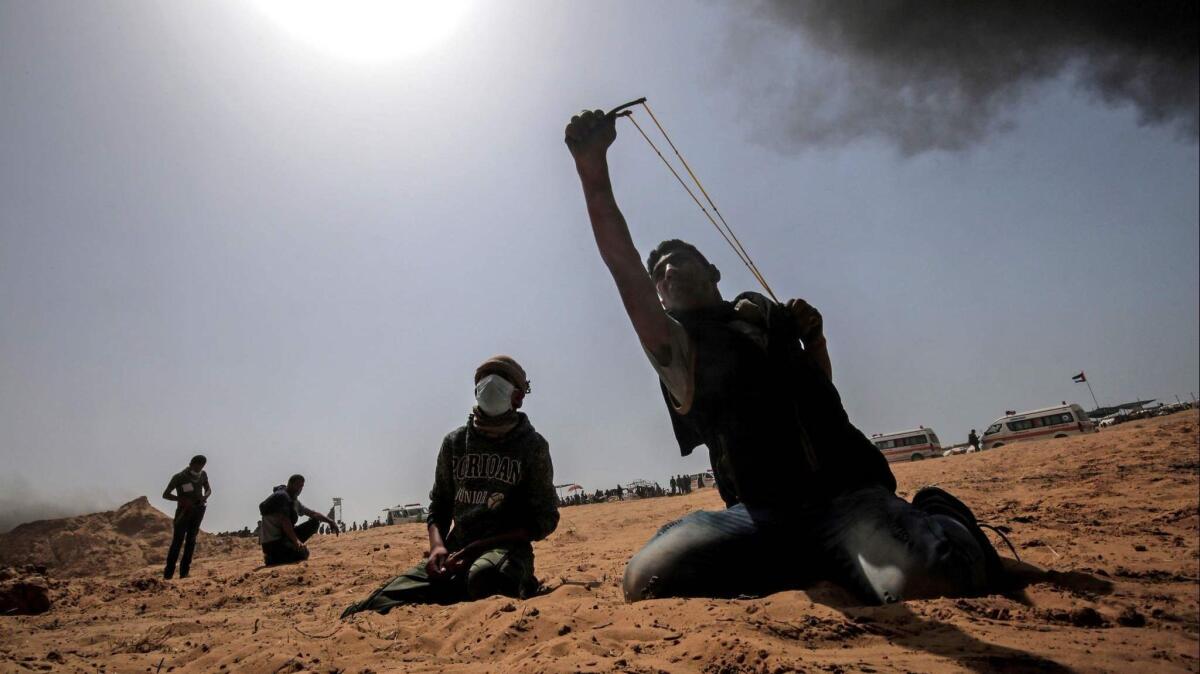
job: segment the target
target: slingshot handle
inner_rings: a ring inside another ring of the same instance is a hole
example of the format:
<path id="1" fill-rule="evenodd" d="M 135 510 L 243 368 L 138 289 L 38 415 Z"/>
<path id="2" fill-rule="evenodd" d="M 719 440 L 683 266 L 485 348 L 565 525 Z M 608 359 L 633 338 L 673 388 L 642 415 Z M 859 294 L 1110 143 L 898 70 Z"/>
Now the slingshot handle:
<path id="1" fill-rule="evenodd" d="M 643 103 L 647 100 L 646 97 L 642 97 L 635 100 L 625 103 L 614 108 L 605 115 L 609 117 L 627 116 L 633 113 L 627 110 L 627 109 Z"/>

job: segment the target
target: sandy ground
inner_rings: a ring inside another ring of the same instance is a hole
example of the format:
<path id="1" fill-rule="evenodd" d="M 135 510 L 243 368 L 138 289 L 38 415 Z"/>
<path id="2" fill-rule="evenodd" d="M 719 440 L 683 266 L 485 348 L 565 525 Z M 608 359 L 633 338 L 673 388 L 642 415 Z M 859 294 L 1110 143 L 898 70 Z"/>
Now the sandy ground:
<path id="1" fill-rule="evenodd" d="M 315 540 L 309 563 L 265 570 L 252 542 L 220 547 L 202 541 L 190 579 L 165 583 L 151 564 L 108 575 L 53 579 L 54 609 L 40 616 L 0 618 L 0 671 L 158 672 L 278 672 L 730 672 L 1155 671 L 1200 672 L 1200 452 L 1196 411 L 1126 424 L 1095 435 L 1014 445 L 978 454 L 894 466 L 905 496 L 924 484 L 940 484 L 963 498 L 983 520 L 1013 526 L 1011 538 L 1024 560 L 1043 569 L 1020 596 L 916 601 L 885 607 L 863 607 L 831 585 L 740 600 L 666 599 L 627 605 L 621 601 L 619 584 L 625 561 L 663 523 L 692 510 L 719 507 L 716 491 L 707 488 L 689 496 L 566 508 L 558 532 L 537 546 L 539 574 L 553 590 L 524 602 L 495 598 L 451 607 L 415 606 L 338 621 L 340 610 L 422 556 L 425 539 L 422 525 L 388 527 Z M 562 581 L 599 581 L 594 588 Z"/>

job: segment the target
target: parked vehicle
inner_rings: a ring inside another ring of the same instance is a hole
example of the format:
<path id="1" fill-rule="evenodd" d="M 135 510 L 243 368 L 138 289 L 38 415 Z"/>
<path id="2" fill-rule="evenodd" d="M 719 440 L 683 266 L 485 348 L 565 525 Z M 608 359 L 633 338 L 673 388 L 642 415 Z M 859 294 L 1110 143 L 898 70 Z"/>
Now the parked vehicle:
<path id="1" fill-rule="evenodd" d="M 968 453 L 974 453 L 976 450 L 970 445 L 966 443 L 962 443 L 950 447 L 941 452 L 941 457 L 947 457 L 956 455 L 960 455 Z"/>
<path id="2" fill-rule="evenodd" d="M 427 508 L 418 504 L 414 503 L 401 506 L 400 505 L 385 509 L 386 515 L 385 520 L 388 525 L 410 522 L 424 522 L 428 513 Z"/>
<path id="3" fill-rule="evenodd" d="M 936 434 L 931 428 L 919 427 L 921 428 L 872 436 L 871 440 L 880 450 L 889 462 L 915 461 L 929 458 L 935 458 L 942 455 L 941 446 Z"/>
<path id="4" fill-rule="evenodd" d="M 1095 432 L 1097 427 L 1078 404 L 1066 404 L 1015 414 L 1010 414 L 995 421 L 985 430 L 982 440 L 983 449 L 990 449 L 1014 442 L 1048 437 L 1059 438 L 1077 434 Z"/>

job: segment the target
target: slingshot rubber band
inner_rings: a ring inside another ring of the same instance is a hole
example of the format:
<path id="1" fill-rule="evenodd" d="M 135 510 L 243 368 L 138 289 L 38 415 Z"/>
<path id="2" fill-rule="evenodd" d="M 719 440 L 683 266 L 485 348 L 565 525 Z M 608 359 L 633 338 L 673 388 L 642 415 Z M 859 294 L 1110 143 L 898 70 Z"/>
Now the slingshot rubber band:
<path id="1" fill-rule="evenodd" d="M 645 97 L 616 107 L 607 114 L 612 117 L 627 117 L 689 195 L 739 258 L 773 300 L 778 303 L 778 299 L 760 271 L 698 178 L 647 104 Z M 639 104 L 643 107 L 711 208 L 712 214 L 703 204 L 634 118 L 629 108 Z"/>
<path id="2" fill-rule="evenodd" d="M 738 256 L 741 261 L 749 267 L 749 263 L 712 216 L 707 209 L 683 180 L 677 171 L 665 158 L 656 146 L 633 117 L 629 116 L 631 122 L 654 151 L 664 163 L 675 178 L 692 199 Z"/>

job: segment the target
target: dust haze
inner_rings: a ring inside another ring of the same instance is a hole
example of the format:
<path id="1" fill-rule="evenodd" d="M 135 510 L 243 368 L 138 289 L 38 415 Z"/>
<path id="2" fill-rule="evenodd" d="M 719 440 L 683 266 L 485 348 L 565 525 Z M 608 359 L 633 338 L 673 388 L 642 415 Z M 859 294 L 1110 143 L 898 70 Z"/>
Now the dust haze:
<path id="1" fill-rule="evenodd" d="M 21 524 L 39 520 L 67 517 L 113 509 L 121 500 L 98 491 L 84 492 L 77 490 L 62 490 L 52 498 L 45 497 L 45 489 L 35 489 L 28 479 L 20 475 L 0 477 L 0 533 L 6 533 Z"/>

